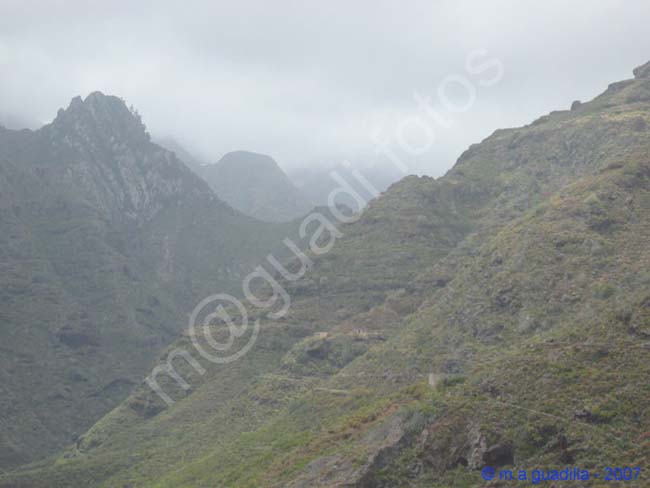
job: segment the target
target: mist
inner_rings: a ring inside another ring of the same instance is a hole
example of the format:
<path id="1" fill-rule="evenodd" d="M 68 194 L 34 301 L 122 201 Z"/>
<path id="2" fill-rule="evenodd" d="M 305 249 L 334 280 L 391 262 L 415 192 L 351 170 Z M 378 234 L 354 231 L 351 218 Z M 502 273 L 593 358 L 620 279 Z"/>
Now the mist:
<path id="1" fill-rule="evenodd" d="M 407 118 L 423 115 L 413 95 L 431 96 L 433 105 L 451 123 L 432 125 L 434 141 L 417 154 L 402 154 L 407 173 L 442 175 L 468 145 L 481 140 L 498 128 L 521 125 L 558 107 L 568 107 L 574 99 L 587 100 L 603 90 L 611 80 L 630 78 L 632 68 L 650 59 L 650 34 L 647 28 L 650 4 L 617 0 L 524 2 L 416 1 L 403 5 L 388 1 L 330 2 L 325 3 L 244 1 L 240 2 L 125 2 L 4 0 L 0 20 L 0 113 L 5 124 L 37 126 L 51 120 L 76 95 L 84 96 L 95 90 L 120 96 L 137 108 L 154 137 L 173 137 L 204 161 L 217 161 L 225 152 L 242 149 L 269 154 L 287 171 L 333 166 L 346 159 L 359 166 L 389 164 L 385 156 L 377 153 L 372 133 L 394 141 L 396 128 Z M 436 95 L 440 83 L 451 74 L 465 77 L 477 88 L 474 103 L 463 113 L 446 114 Z M 483 54 L 474 61 L 497 60 L 503 70 L 497 83 L 484 87 L 480 81 L 495 76 L 495 68 L 473 75 L 466 71 L 468 56 L 477 51 Z M 409 137 L 420 138 L 417 127 Z"/>

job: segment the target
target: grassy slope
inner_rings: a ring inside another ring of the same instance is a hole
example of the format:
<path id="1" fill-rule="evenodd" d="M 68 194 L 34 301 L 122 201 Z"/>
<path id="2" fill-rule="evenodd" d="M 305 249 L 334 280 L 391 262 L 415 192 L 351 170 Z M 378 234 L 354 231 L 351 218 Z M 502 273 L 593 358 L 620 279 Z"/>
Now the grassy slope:
<path id="1" fill-rule="evenodd" d="M 568 463 L 562 450 L 555 445 L 560 434 L 568 437 L 568 455 L 579 465 L 596 469 L 608 465 L 646 465 L 650 420 L 644 408 L 650 395 L 648 384 L 648 285 L 646 245 L 650 230 L 650 164 L 632 164 L 584 180 L 554 198 L 553 203 L 537 209 L 506 227 L 487 243 L 448 286 L 410 318 L 402 332 L 321 383 L 322 390 L 306 393 L 260 429 L 222 446 L 150 486 L 278 486 L 312 471 L 304 466 L 335 454 L 339 464 L 310 479 L 308 485 L 330 485 L 327 476 L 342 470 L 353 480 L 377 449 L 371 433 L 398 416 L 418 437 L 406 435 L 398 452 L 386 454 L 385 465 L 371 471 L 373 482 L 394 486 L 409 480 L 416 486 L 476 486 L 481 476 L 461 466 L 453 467 L 464 454 L 465 437 L 475 421 L 492 444 L 505 438 L 513 443 L 518 468 L 561 467 Z M 615 199 L 609 211 L 613 226 L 605 231 L 593 227 L 593 192 Z M 505 308 L 502 304 L 499 286 L 512 283 L 519 296 Z M 394 373 L 415 369 L 421 379 L 385 376 L 386 369 Z M 433 389 L 428 383 L 427 372 L 434 372 L 441 380 Z M 473 304 L 484 304 L 469 313 L 467 299 Z M 419 475 L 413 476 L 413 465 L 422 465 Z M 506 258 L 495 261 L 495 251 Z M 591 417 L 577 414 L 586 409 Z M 460 310 L 472 315 L 458 317 Z M 544 278 L 535 274 L 543 268 Z"/>
<path id="2" fill-rule="evenodd" d="M 552 114 L 525 128 L 500 131 L 464 154 L 452 171 L 441 180 L 407 178 L 374 203 L 359 223 L 343 227 L 345 235 L 331 253 L 318 260 L 313 273 L 292 288 L 296 298 L 290 315 L 284 321 L 265 325 L 254 351 L 233 365 L 209 368 L 204 379 L 193 378 L 194 390 L 171 409 L 145 419 L 137 405 L 155 402 L 144 387 L 90 430 L 57 464 L 19 475 L 25 486 L 331 486 L 345 482 L 363 486 L 474 486 L 480 483 L 477 471 L 464 467 L 475 456 L 476 439 L 488 446 L 510 443 L 517 466 L 562 466 L 571 461 L 584 466 L 643 464 L 647 451 L 647 359 L 649 277 L 646 272 L 650 201 L 648 171 L 649 80 L 635 80 L 612 86 L 604 95 L 574 111 Z M 368 336 L 357 337 L 352 329 L 366 328 Z M 326 329 L 327 339 L 311 334 Z"/>

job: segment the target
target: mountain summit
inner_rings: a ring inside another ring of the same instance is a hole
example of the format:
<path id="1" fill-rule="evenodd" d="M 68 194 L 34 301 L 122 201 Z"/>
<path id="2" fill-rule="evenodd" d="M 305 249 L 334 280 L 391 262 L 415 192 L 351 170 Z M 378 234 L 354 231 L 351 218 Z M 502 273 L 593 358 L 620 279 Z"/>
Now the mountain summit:
<path id="1" fill-rule="evenodd" d="M 217 195 L 235 208 L 246 214 L 264 221 L 277 222 L 288 221 L 305 215 L 313 206 L 305 195 L 300 192 L 278 165 L 274 159 L 266 155 L 245 151 L 236 151 L 225 154 L 216 164 L 204 166 L 200 170 L 202 175 Z"/>
<path id="2" fill-rule="evenodd" d="M 141 379 L 160 350 L 180 335 L 188 313 L 197 301 L 213 293 L 230 291 L 241 286 L 241 275 L 253 267 L 288 235 L 289 228 L 259 222 L 238 212 L 220 200 L 201 178 L 190 171 L 174 154 L 152 143 L 139 116 L 118 98 L 96 92 L 83 99 L 77 97 L 49 124 L 36 131 L 0 129 L 0 470 L 56 452 L 118 404 Z"/>
<path id="3" fill-rule="evenodd" d="M 139 116 L 135 111 L 128 109 L 124 101 L 118 97 L 105 95 L 97 91 L 90 94 L 84 99 L 79 96 L 73 98 L 67 109 L 60 109 L 53 123 L 54 128 L 76 130 L 89 135 L 87 131 L 93 130 L 97 131 L 92 135 L 107 138 L 119 136 L 128 136 L 129 139 L 136 140 L 148 141 L 149 137 Z"/>
<path id="4" fill-rule="evenodd" d="M 61 171 L 60 178 L 68 184 L 75 185 L 77 191 L 83 191 L 88 199 L 94 201 L 98 208 L 117 219 L 126 218 L 142 222 L 155 216 L 170 199 L 190 197 L 197 194 L 208 200 L 214 198 L 211 190 L 171 153 L 152 143 L 139 114 L 134 110 L 128 108 L 122 99 L 95 91 L 82 100 L 80 96 L 74 98 L 67 109 L 59 111 L 54 121 L 40 130 L 37 135 L 46 140 L 50 147 L 48 157 L 66 162 L 55 166 L 50 163 L 48 171 Z"/>

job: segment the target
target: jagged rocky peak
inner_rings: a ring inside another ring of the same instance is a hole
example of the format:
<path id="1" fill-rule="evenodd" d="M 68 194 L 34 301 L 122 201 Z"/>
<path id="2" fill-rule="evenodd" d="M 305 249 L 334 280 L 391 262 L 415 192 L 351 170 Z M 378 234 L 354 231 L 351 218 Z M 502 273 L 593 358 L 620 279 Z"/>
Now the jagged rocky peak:
<path id="1" fill-rule="evenodd" d="M 85 137 L 91 136 L 98 137 L 118 137 L 130 140 L 149 141 L 150 137 L 138 113 L 133 109 L 129 109 L 121 98 L 115 96 L 105 95 L 98 91 L 90 93 L 84 100 L 79 96 L 73 98 L 67 109 L 60 109 L 52 125 L 57 131 L 63 131 L 68 134 L 72 133 Z"/>
<path id="2" fill-rule="evenodd" d="M 201 195 L 209 200 L 213 195 L 207 185 L 189 171 L 173 154 L 152 143 L 145 126 L 136 110 L 128 107 L 121 98 L 96 91 L 84 98 L 74 97 L 68 107 L 59 111 L 54 121 L 39 132 L 50 145 L 48 152 L 50 161 L 57 160 L 62 179 L 76 186 L 77 190 L 85 193 L 86 199 L 106 214 L 115 219 L 146 220 L 154 216 L 170 198 L 179 198 L 183 195 Z"/>
<path id="3" fill-rule="evenodd" d="M 634 76 L 638 79 L 643 78 L 650 78 L 650 61 L 648 61 L 648 62 L 634 69 L 633 72 Z"/>

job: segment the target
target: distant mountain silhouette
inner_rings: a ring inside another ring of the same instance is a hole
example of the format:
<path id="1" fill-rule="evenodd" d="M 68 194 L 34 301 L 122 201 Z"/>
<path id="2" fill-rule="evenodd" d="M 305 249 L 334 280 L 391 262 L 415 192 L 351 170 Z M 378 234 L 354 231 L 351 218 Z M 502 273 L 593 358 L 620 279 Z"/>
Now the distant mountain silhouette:
<path id="1" fill-rule="evenodd" d="M 215 164 L 203 166 L 200 173 L 219 197 L 237 209 L 246 214 L 265 221 L 276 222 L 289 221 L 307 214 L 314 206 L 307 197 L 300 191 L 295 186 L 271 156 L 245 151 L 235 151 L 225 155 Z"/>

